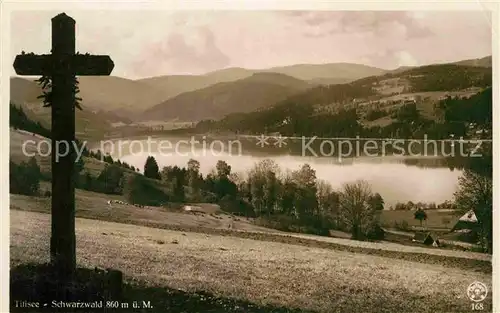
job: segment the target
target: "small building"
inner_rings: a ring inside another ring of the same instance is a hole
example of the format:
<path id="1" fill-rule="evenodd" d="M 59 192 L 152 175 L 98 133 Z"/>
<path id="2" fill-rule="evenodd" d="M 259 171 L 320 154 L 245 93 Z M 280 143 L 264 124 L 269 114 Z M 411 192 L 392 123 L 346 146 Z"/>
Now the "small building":
<path id="1" fill-rule="evenodd" d="M 416 232 L 412 240 L 412 242 L 422 243 L 426 245 L 435 245 L 433 244 L 439 245 L 439 241 L 432 235 L 428 232 Z"/>
<path id="2" fill-rule="evenodd" d="M 478 221 L 476 216 L 473 210 L 469 210 L 469 211 L 459 218 L 457 222 L 452 229 L 452 232 L 461 232 L 475 230 L 478 226 Z"/>
<path id="3" fill-rule="evenodd" d="M 187 212 L 198 213 L 204 213 L 204 212 L 200 206 L 186 205 L 183 208 L 183 210 Z"/>

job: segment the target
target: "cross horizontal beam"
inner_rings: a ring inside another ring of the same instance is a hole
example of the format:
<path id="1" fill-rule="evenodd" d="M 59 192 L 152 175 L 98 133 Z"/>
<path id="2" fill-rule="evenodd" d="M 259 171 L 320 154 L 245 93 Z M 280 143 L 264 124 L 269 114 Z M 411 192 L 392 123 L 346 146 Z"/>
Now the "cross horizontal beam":
<path id="1" fill-rule="evenodd" d="M 110 75 L 114 67 L 114 63 L 108 55 L 89 55 L 77 54 L 72 56 L 71 61 L 71 70 L 77 76 L 91 76 Z M 47 54 L 38 55 L 32 54 L 22 54 L 16 56 L 14 63 L 16 74 L 21 75 L 39 75 L 50 74 L 57 65 L 57 62 L 54 62 L 56 56 Z"/>
<path id="2" fill-rule="evenodd" d="M 84 55 L 78 54 L 73 57 L 72 65 L 76 75 L 97 76 L 106 75 L 110 75 L 114 67 L 114 63 L 111 58 L 107 55 Z"/>
<path id="3" fill-rule="evenodd" d="M 51 55 L 45 54 L 41 55 L 29 54 L 23 54 L 21 55 L 17 55 L 14 62 L 14 67 L 16 74 L 21 75 L 42 75 L 50 71 L 51 59 Z"/>

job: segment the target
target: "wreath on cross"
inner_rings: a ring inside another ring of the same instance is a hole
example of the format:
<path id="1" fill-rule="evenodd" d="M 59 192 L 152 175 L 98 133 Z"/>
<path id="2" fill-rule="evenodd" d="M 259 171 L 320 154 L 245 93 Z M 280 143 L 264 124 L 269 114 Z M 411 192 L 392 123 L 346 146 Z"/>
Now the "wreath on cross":
<path id="1" fill-rule="evenodd" d="M 38 96 L 37 99 L 43 99 L 43 107 L 50 107 L 53 101 L 52 82 L 52 76 L 49 74 L 43 74 L 39 79 L 35 80 L 42 88 L 42 95 Z M 83 100 L 81 98 L 76 96 L 80 92 L 78 79 L 74 75 L 73 78 L 72 86 L 75 97 L 74 106 L 79 109 L 83 110 L 79 103 Z M 76 55 L 80 54 L 78 51 Z M 85 54 L 88 55 L 88 53 Z"/>

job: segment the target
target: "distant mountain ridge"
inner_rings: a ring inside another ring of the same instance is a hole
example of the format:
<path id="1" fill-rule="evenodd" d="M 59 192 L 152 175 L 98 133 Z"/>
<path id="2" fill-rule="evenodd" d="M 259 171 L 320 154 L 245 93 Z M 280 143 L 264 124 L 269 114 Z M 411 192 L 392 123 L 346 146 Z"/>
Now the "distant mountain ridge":
<path id="1" fill-rule="evenodd" d="M 252 110 L 272 105 L 271 101 L 279 101 L 293 94 L 318 85 L 344 84 L 363 79 L 372 80 L 377 77 L 425 67 L 404 67 L 394 70 L 382 69 L 359 64 L 345 63 L 332 63 L 328 64 L 301 64 L 261 69 L 228 68 L 201 75 L 180 75 L 164 76 L 135 80 L 112 76 L 85 76 L 79 77 L 80 96 L 83 100 L 84 113 L 77 113 L 77 116 L 85 115 L 85 124 L 112 122 L 139 120 L 146 118 L 163 119 L 173 119 L 180 118 L 192 121 L 213 117 L 217 118 L 226 113 Z M 41 92 L 40 87 L 32 80 L 20 77 L 12 77 L 10 81 L 11 100 L 18 105 L 29 103 L 33 105 L 42 103 L 37 97 Z M 459 61 L 452 63 L 459 66 L 471 66 L 485 68 L 491 68 L 492 56 L 482 58 Z M 166 111 L 162 112 L 159 107 L 164 107 Z M 246 91 L 242 86 L 250 89 Z"/>
<path id="2" fill-rule="evenodd" d="M 145 120 L 168 120 L 177 119 L 183 121 L 194 121 L 207 118 L 217 119 L 223 117 L 228 114 L 238 112 L 250 112 L 262 108 L 267 107 L 292 95 L 314 86 L 306 82 L 283 74 L 273 73 L 256 73 L 248 77 L 238 80 L 230 82 L 223 82 L 190 92 L 186 92 L 167 100 L 145 111 L 141 118 Z"/>
<path id="3" fill-rule="evenodd" d="M 386 70 L 359 64 L 347 63 L 331 63 L 327 64 L 301 64 L 286 66 L 274 67 L 267 69 L 247 69 L 236 67 L 219 70 L 200 75 L 182 75 L 160 76 L 149 78 L 141 79 L 137 81 L 148 85 L 161 91 L 166 99 L 174 97 L 182 93 L 204 88 L 218 83 L 234 81 L 246 78 L 258 73 L 274 73 L 287 75 L 302 80 L 314 83 L 321 84 L 344 83 L 368 76 L 379 75 L 386 72 Z"/>
<path id="4" fill-rule="evenodd" d="M 486 56 L 486 57 L 475 59 L 471 59 L 455 62 L 454 63 L 454 64 L 466 66 L 485 67 L 492 67 L 492 56 Z"/>

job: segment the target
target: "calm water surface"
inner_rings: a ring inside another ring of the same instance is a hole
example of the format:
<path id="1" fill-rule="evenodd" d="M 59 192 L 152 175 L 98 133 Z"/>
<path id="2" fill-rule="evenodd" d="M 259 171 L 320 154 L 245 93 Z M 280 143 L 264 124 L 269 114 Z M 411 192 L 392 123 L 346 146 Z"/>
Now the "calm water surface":
<path id="1" fill-rule="evenodd" d="M 432 202 L 439 203 L 453 198 L 453 194 L 457 187 L 458 180 L 462 172 L 456 169 L 451 170 L 447 167 L 425 167 L 407 164 L 408 158 L 400 157 L 364 157 L 344 159 L 340 163 L 338 157 L 306 157 L 299 155 L 281 155 L 264 153 L 257 151 L 247 151 L 242 155 L 232 155 L 219 149 L 215 151 L 204 149 L 201 145 L 194 148 L 186 144 L 180 145 L 177 153 L 168 148 L 169 144 L 164 144 L 160 149 L 157 144 L 150 145 L 148 152 L 146 140 L 139 140 L 142 144 L 122 144 L 121 154 L 115 144 L 114 151 L 109 151 L 113 157 L 118 157 L 122 160 L 142 170 L 148 154 L 154 156 L 158 163 L 160 168 L 171 165 L 186 166 L 189 159 L 193 158 L 200 162 L 200 170 L 205 175 L 214 169 L 218 160 L 223 160 L 232 166 L 232 171 L 243 175 L 258 162 L 267 158 L 271 158 L 279 165 L 282 170 L 297 170 L 306 162 L 316 170 L 316 178 L 326 180 L 336 189 L 340 188 L 342 184 L 360 179 L 368 181 L 375 192 L 379 192 L 385 200 L 386 206 L 393 205 L 398 202 Z M 163 138 L 174 146 L 178 139 Z"/>

